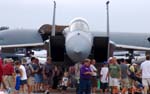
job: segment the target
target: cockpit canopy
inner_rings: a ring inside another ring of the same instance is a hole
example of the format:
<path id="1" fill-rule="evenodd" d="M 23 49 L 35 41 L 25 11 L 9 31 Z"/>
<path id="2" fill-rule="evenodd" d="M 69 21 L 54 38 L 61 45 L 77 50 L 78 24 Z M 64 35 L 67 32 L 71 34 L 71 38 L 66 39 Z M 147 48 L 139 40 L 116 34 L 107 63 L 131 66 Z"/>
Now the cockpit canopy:
<path id="1" fill-rule="evenodd" d="M 87 21 L 83 18 L 76 18 L 72 20 L 69 27 L 70 31 L 85 31 L 85 32 L 89 31 L 89 27 Z"/>

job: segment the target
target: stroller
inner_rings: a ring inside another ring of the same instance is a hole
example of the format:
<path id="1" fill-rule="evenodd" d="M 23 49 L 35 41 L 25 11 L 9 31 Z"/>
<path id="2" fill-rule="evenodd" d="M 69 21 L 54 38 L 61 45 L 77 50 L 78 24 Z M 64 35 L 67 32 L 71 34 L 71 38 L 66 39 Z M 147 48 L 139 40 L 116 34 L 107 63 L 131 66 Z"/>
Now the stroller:
<path id="1" fill-rule="evenodd" d="M 130 91 L 129 90 L 129 94 L 144 94 L 142 92 L 144 88 L 142 84 L 137 81 L 135 82 L 135 86 L 131 88 L 133 89 Z"/>

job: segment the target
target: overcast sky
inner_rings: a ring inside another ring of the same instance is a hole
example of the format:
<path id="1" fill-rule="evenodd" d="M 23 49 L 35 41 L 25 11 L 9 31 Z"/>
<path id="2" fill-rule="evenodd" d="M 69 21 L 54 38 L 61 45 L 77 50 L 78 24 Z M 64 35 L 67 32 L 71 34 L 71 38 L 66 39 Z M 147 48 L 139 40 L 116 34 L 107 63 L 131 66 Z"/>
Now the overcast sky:
<path id="1" fill-rule="evenodd" d="M 21 28 L 36 29 L 40 28 L 41 25 L 46 24 L 51 24 L 52 22 L 53 4 L 53 0 L 0 0 L 0 26 L 8 26 L 11 28 Z M 110 31 L 113 32 L 150 32 L 150 0 L 110 0 L 110 8 L 109 6 L 110 14 Z M 106 31 L 106 4 L 105 4 L 107 0 L 56 0 L 57 4 L 56 15 L 56 24 L 61 24 L 65 25 L 69 23 L 73 18 L 77 17 L 81 17 L 85 18 L 89 22 L 90 30 L 93 30 Z"/>

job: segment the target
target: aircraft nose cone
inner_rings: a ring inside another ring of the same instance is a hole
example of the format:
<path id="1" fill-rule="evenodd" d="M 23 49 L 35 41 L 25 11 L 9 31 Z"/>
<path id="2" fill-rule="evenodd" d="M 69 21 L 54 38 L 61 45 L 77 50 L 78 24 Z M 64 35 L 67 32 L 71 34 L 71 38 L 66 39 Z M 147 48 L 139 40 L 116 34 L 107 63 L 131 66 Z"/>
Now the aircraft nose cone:
<path id="1" fill-rule="evenodd" d="M 77 49 L 74 49 L 73 52 L 77 54 L 81 54 L 82 53 L 81 50 Z"/>
<path id="2" fill-rule="evenodd" d="M 71 37 L 67 40 L 65 44 L 66 48 L 67 55 L 68 55 L 71 60 L 75 62 L 79 62 L 83 60 L 88 57 L 91 51 L 92 45 L 89 41 L 89 39 L 88 39 L 81 34 L 80 35 L 76 34 L 75 35 Z"/>

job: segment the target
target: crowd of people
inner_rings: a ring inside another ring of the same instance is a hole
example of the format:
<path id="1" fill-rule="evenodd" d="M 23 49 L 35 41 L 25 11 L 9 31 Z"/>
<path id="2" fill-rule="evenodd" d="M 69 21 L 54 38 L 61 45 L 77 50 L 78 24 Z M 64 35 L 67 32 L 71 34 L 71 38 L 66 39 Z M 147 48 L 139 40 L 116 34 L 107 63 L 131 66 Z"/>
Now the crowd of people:
<path id="1" fill-rule="evenodd" d="M 101 94 L 109 94 L 107 93 L 116 94 L 148 94 L 148 86 L 150 86 L 150 57 L 148 54 L 145 61 L 140 64 L 137 64 L 129 62 L 123 59 L 118 60 L 114 57 L 111 57 L 106 61 L 102 63 L 97 64 L 95 60 L 96 59 L 90 59 L 88 58 L 69 67 L 64 69 L 62 66 L 53 63 L 51 57 L 47 57 L 47 60 L 45 64 L 41 64 L 38 59 L 39 58 L 34 57 L 28 58 L 28 61 L 26 58 L 22 58 L 22 60 L 18 61 L 19 60 L 15 61 L 11 58 L 1 59 L 0 57 L 0 84 L 1 86 L 0 91 L 6 91 L 7 93 L 16 94 L 21 94 L 19 93 L 27 94 L 31 94 L 35 92 L 43 92 L 46 94 L 48 94 L 54 90 L 61 90 L 62 94 L 68 93 L 67 92 L 68 87 L 72 88 L 76 88 L 76 93 L 79 94 L 96 94 L 99 86 L 99 90 L 98 92 Z"/>
<path id="2" fill-rule="evenodd" d="M 86 59 L 84 62 L 83 60 L 83 64 L 80 69 L 80 75 L 79 92 L 76 94 L 96 94 L 97 85 L 96 87 L 95 82 L 95 81 L 100 80 L 100 94 L 148 94 L 150 93 L 148 89 L 149 89 L 150 83 L 150 57 L 148 54 L 145 61 L 138 64 L 129 62 L 126 60 L 122 59 L 118 60 L 114 57 L 110 57 L 107 62 L 104 62 L 98 71 L 93 69 L 92 67 L 94 63 L 92 63 L 93 61 L 89 59 Z M 95 72 L 99 74 L 99 76 L 95 75 Z M 93 80 L 94 77 L 97 76 L 97 78 Z"/>
<path id="3" fill-rule="evenodd" d="M 12 94 L 12 92 L 15 94 L 19 94 L 21 93 L 26 94 L 30 94 L 34 92 L 44 92 L 47 94 L 53 87 L 53 89 L 57 89 L 57 88 L 60 83 L 65 83 L 60 81 L 62 80 L 63 82 L 63 72 L 65 77 L 66 76 L 68 75 L 67 71 L 65 74 L 61 69 L 61 67 L 56 65 L 51 62 L 51 58 L 49 56 L 45 64 L 41 64 L 38 59 L 39 58 L 31 57 L 30 60 L 23 57 L 21 61 L 15 61 L 11 58 L 0 59 L 0 82 L 1 88 L 0 86 L 0 91 L 5 91 Z"/>

